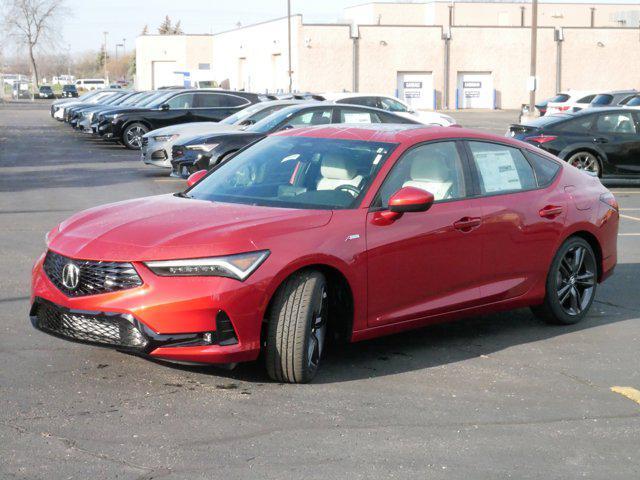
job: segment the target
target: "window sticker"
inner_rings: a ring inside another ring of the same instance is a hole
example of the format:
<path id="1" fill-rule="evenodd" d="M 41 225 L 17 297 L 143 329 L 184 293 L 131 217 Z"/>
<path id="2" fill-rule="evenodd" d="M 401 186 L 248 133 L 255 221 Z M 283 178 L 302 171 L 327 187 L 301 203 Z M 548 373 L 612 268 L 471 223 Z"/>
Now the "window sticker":
<path id="1" fill-rule="evenodd" d="M 522 187 L 518 172 L 514 161 L 509 151 L 502 150 L 494 151 L 474 152 L 474 156 L 481 175 L 486 193 L 521 189 Z"/>
<path id="2" fill-rule="evenodd" d="M 344 116 L 344 123 L 371 123 L 371 115 L 368 113 L 363 113 L 359 112 L 355 113 L 349 113 L 345 112 L 343 116 Z"/>

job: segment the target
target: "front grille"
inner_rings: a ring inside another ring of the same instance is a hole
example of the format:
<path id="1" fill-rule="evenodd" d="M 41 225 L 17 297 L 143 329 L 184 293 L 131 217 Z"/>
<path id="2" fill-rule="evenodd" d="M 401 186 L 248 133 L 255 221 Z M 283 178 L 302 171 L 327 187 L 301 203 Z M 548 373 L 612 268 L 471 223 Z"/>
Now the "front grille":
<path id="1" fill-rule="evenodd" d="M 67 295 L 73 297 L 100 294 L 132 288 L 142 285 L 142 281 L 131 263 L 94 261 L 71 259 L 49 250 L 44 261 L 44 271 L 55 286 Z M 66 265 L 76 265 L 79 270 L 78 281 L 75 287 L 65 285 L 63 276 Z"/>
<path id="2" fill-rule="evenodd" d="M 183 156 L 184 156 L 185 152 L 184 147 L 180 146 L 173 146 L 172 149 L 172 157 L 173 159 L 177 159 Z"/>
<path id="3" fill-rule="evenodd" d="M 36 326 L 44 331 L 74 340 L 126 348 L 144 348 L 149 341 L 137 327 L 131 319 L 119 314 L 95 313 L 75 311 L 64 309 L 49 302 L 41 302 L 36 305 L 35 318 Z"/>

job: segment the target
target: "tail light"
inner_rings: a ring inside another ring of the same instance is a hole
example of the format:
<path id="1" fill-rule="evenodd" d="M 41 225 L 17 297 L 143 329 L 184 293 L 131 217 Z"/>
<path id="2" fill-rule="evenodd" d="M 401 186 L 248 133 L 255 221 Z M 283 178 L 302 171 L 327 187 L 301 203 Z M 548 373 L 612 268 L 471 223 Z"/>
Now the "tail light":
<path id="1" fill-rule="evenodd" d="M 567 111 L 572 107 L 568 105 L 566 106 L 562 106 L 556 107 L 558 111 Z"/>
<path id="2" fill-rule="evenodd" d="M 531 137 L 527 137 L 525 140 L 529 142 L 534 142 L 539 144 L 543 144 L 552 141 L 556 140 L 557 138 L 556 136 L 546 135 L 539 135 L 537 136 Z"/>
<path id="3" fill-rule="evenodd" d="M 608 206 L 613 210 L 617 212 L 619 211 L 619 206 L 614 196 L 611 192 L 606 192 L 600 196 L 600 201 L 604 203 Z"/>

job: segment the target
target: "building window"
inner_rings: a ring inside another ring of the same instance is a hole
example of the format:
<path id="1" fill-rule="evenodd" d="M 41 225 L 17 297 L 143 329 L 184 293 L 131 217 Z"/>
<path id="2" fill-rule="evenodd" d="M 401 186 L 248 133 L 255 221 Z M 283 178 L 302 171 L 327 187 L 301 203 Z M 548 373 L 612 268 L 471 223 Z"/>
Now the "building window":
<path id="1" fill-rule="evenodd" d="M 199 63 L 198 65 L 198 69 L 201 70 L 211 70 L 210 63 Z"/>

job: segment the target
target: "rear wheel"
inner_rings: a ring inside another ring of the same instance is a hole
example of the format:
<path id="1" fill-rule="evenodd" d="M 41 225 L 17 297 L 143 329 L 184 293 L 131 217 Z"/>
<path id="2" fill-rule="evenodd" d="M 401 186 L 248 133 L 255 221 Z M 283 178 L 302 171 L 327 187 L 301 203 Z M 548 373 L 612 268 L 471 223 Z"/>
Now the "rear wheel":
<path id="1" fill-rule="evenodd" d="M 276 381 L 292 383 L 305 383 L 311 381 L 317 372 L 324 348 L 327 329 L 327 315 L 328 307 L 327 284 L 325 278 L 319 271 L 305 270 L 294 274 L 286 280 L 276 293 L 269 317 L 266 351 L 266 365 L 269 376 Z"/>
<path id="2" fill-rule="evenodd" d="M 593 153 L 586 151 L 580 151 L 574 153 L 568 157 L 567 162 L 573 166 L 579 169 L 587 171 L 600 177 L 601 175 L 601 170 L 599 160 L 597 156 Z"/>
<path id="3" fill-rule="evenodd" d="M 126 127 L 123 133 L 122 137 L 122 141 L 125 147 L 129 149 L 139 150 L 142 146 L 142 138 L 149 130 L 146 126 L 140 123 L 132 123 Z"/>
<path id="4" fill-rule="evenodd" d="M 594 299 L 597 285 L 597 263 L 595 255 L 589 243 L 579 237 L 572 237 L 563 244 L 556 254 L 547 277 L 544 304 L 532 308 L 535 315 L 550 323 L 561 324 L 573 324 L 579 322 L 588 312 Z"/>

